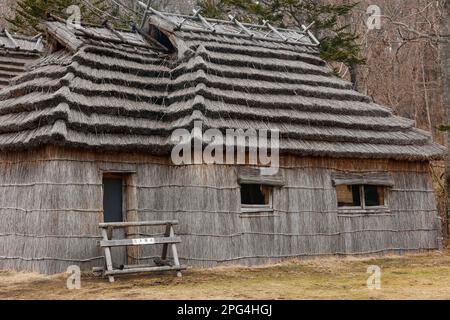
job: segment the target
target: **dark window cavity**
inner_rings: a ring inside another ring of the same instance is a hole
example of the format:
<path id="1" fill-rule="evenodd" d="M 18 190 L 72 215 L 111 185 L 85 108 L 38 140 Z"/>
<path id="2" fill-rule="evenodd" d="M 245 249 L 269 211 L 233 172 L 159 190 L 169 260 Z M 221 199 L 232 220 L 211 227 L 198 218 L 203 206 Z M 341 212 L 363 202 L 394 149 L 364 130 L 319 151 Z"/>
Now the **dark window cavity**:
<path id="1" fill-rule="evenodd" d="M 260 184 L 241 184 L 241 204 L 246 205 L 270 205 L 271 199 L 270 200 L 271 195 L 272 187 Z"/>
<path id="2" fill-rule="evenodd" d="M 363 185 L 364 191 L 365 207 L 376 206 L 382 206 L 385 204 L 384 197 L 384 187 L 371 185 Z"/>

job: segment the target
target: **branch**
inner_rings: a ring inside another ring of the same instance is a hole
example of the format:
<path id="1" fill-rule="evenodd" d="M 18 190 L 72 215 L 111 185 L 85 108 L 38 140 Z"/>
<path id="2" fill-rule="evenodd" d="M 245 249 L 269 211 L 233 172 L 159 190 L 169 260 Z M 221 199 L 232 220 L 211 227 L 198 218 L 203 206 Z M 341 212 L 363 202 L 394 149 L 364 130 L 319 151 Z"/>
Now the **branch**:
<path id="1" fill-rule="evenodd" d="M 396 21 L 389 16 L 383 15 L 379 17 L 383 17 L 390 21 L 391 23 L 400 27 L 411 33 L 415 34 L 417 36 L 414 38 L 407 39 L 402 36 L 403 39 L 408 40 L 414 40 L 420 38 L 424 38 L 444 43 L 448 42 L 448 40 L 442 39 L 440 38 L 445 38 L 450 37 L 450 35 L 433 34 L 425 33 L 416 30 L 404 23 L 399 21 Z"/>

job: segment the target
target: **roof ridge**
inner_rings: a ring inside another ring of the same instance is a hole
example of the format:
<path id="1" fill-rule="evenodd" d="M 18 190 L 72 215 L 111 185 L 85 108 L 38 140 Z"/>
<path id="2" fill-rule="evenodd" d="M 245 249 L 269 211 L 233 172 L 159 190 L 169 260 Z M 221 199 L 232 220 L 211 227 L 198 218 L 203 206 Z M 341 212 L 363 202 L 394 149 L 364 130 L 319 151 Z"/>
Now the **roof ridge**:
<path id="1" fill-rule="evenodd" d="M 44 47 L 42 42 L 43 36 L 40 34 L 34 37 L 28 37 L 23 35 L 17 34 L 11 34 L 5 28 L 4 31 L 0 32 L 0 47 L 1 48 L 13 51 L 11 52 L 41 53 Z"/>
<path id="2" fill-rule="evenodd" d="M 171 28 L 167 25 L 170 25 L 173 32 L 181 30 L 193 30 L 199 32 L 214 33 L 212 34 L 242 37 L 258 40 L 300 44 L 308 46 L 318 46 L 320 43 L 310 30 L 314 22 L 308 26 L 301 25 L 302 30 L 294 28 L 287 29 L 283 28 L 274 27 L 266 20 L 262 25 L 249 23 L 240 22 L 234 16 L 228 15 L 230 21 L 211 18 L 206 18 L 200 15 L 200 10 L 193 10 L 194 14 L 192 16 L 159 11 L 139 1 L 137 3 L 145 9 L 144 21 L 149 14 L 151 19 L 156 17 L 156 20 L 163 21 L 166 28 Z"/>
<path id="3" fill-rule="evenodd" d="M 80 25 L 83 27 L 98 28 L 106 28 L 104 24 L 99 24 L 91 23 L 83 21 L 80 21 Z M 64 19 L 54 14 L 50 14 L 52 15 L 47 19 L 47 22 L 55 22 L 64 23 L 65 21 Z M 126 28 L 118 27 L 114 27 L 115 30 L 121 32 L 131 33 L 135 33 L 132 28 Z"/>
<path id="4" fill-rule="evenodd" d="M 10 34 L 16 39 L 24 40 L 29 41 L 33 41 L 33 42 L 37 41 L 38 37 L 41 34 L 38 34 L 34 36 L 29 36 L 21 34 L 13 33 L 15 34 Z M 7 36 L 5 30 L 1 30 L 3 31 L 0 31 L 0 36 Z"/>

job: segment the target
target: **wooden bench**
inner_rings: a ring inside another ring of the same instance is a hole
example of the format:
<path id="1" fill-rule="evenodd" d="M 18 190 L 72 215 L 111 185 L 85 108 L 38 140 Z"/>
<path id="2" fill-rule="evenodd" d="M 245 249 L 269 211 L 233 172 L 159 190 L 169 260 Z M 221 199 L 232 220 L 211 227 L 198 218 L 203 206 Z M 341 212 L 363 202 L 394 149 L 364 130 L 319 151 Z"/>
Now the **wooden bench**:
<path id="1" fill-rule="evenodd" d="M 92 272 L 97 273 L 101 272 L 105 277 L 107 276 L 110 282 L 114 282 L 114 275 L 118 275 L 160 271 L 177 271 L 177 276 L 181 277 L 181 271 L 187 267 L 180 265 L 177 251 L 176 244 L 181 242 L 181 239 L 175 235 L 173 226 L 178 224 L 178 220 L 171 220 L 167 221 L 146 221 L 99 223 L 101 229 L 102 239 L 99 243 L 104 252 L 105 260 L 105 268 L 94 267 Z M 161 260 L 154 260 L 162 265 L 125 265 L 118 269 L 113 268 L 111 253 L 111 247 L 132 246 L 144 246 L 147 245 L 162 245 L 162 249 Z M 144 226 L 165 226 L 165 231 L 164 236 L 160 237 L 133 238 L 121 239 L 112 239 L 113 229 L 133 227 L 141 227 Z M 168 263 L 167 259 L 167 255 L 169 244 L 172 251 L 173 265 L 163 265 Z"/>

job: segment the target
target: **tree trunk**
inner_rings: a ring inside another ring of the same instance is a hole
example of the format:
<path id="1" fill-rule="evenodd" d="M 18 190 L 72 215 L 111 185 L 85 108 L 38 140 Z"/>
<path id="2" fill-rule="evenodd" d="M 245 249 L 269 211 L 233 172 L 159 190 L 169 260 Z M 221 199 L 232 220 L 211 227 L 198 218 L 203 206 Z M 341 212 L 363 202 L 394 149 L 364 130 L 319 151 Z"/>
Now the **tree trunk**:
<path id="1" fill-rule="evenodd" d="M 443 39 L 448 41 L 440 43 L 439 49 L 441 60 L 441 74 L 442 96 L 442 104 L 447 116 L 447 123 L 450 123 L 450 50 L 450 40 L 444 36 Z M 449 223 L 450 197 L 450 131 L 447 131 L 446 144 L 448 149 L 447 152 L 446 162 L 445 187 L 446 202 L 445 209 L 445 228 L 444 233 L 448 241 L 449 229 Z M 441 22 L 441 28 L 440 33 L 444 35 L 450 34 L 449 20 L 450 16 L 449 12 L 450 8 L 450 0 L 445 0 L 443 7 L 443 16 Z"/>
<path id="2" fill-rule="evenodd" d="M 358 90 L 358 66 L 354 64 L 349 66 L 349 70 L 352 84 L 353 84 L 353 89 Z"/>

